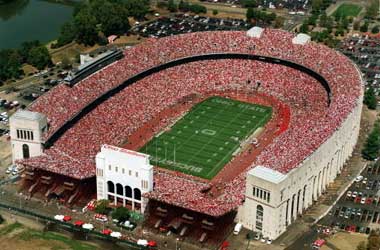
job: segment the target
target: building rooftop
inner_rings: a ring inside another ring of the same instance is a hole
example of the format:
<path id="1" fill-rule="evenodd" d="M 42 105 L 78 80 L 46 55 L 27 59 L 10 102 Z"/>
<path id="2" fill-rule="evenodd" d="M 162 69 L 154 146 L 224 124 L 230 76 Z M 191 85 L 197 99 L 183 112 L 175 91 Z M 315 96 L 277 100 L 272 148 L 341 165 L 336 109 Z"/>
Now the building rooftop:
<path id="1" fill-rule="evenodd" d="M 256 177 L 267 181 L 273 183 L 277 184 L 283 181 L 286 177 L 286 175 L 279 172 L 275 170 L 262 166 L 258 166 L 248 171 L 248 175 L 251 175 Z"/>
<path id="2" fill-rule="evenodd" d="M 45 116 L 43 114 L 36 112 L 34 112 L 26 110 L 18 110 L 16 113 L 11 116 L 11 119 L 21 119 L 26 120 L 37 121 L 45 119 Z"/>

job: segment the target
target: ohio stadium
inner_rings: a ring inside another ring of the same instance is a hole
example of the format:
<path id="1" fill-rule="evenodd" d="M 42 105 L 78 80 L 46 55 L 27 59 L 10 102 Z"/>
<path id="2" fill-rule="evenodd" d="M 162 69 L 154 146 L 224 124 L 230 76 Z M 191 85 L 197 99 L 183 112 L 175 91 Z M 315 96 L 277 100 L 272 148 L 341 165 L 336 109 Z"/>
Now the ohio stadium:
<path id="1" fill-rule="evenodd" d="M 124 57 L 74 84 L 60 84 L 34 102 L 25 110 L 18 111 L 11 119 L 11 138 L 14 162 L 25 168 L 23 184 L 30 194 L 47 198 L 56 196 L 69 205 L 88 200 L 96 195 L 97 199 L 109 199 L 114 206 L 125 206 L 144 213 L 146 225 L 153 228 L 166 227 L 179 235 L 203 241 L 218 241 L 229 230 L 234 221 L 271 239 L 277 238 L 307 208 L 315 201 L 340 172 L 353 150 L 359 134 L 363 93 L 361 76 L 355 65 L 343 55 L 323 45 L 312 42 L 307 35 L 255 27 L 247 32 L 239 31 L 201 32 L 148 40 L 124 51 Z"/>

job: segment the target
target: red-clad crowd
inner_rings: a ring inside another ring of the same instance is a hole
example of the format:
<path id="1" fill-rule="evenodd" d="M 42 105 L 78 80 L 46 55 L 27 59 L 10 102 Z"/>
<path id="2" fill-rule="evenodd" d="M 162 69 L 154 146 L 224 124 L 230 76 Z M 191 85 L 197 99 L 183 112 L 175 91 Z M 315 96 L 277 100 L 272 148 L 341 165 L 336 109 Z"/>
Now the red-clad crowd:
<path id="1" fill-rule="evenodd" d="M 194 93 L 203 94 L 218 90 L 254 90 L 279 99 L 290 107 L 290 126 L 274 140 L 258 157 L 252 166 L 263 165 L 284 173 L 296 167 L 331 135 L 354 108 L 361 93 L 361 81 L 359 73 L 351 62 L 346 57 L 324 46 L 310 42 L 305 45 L 293 45 L 292 40 L 294 34 L 278 30 L 265 29 L 260 39 L 248 37 L 245 32 L 201 32 L 150 40 L 126 50 L 124 58 L 87 78 L 71 88 L 64 85 L 59 85 L 33 103 L 30 109 L 47 115 L 50 125 L 47 137 L 52 134 L 55 130 L 97 96 L 126 79 L 142 71 L 165 62 L 189 56 L 212 53 L 235 52 L 275 57 L 295 62 L 312 69 L 323 76 L 329 83 L 332 91 L 331 106 L 328 105 L 326 92 L 318 81 L 306 74 L 291 68 L 280 65 L 248 60 L 232 59 L 199 61 L 173 67 L 151 75 L 131 85 L 98 106 L 66 132 L 56 143 L 41 156 L 22 161 L 25 165 L 46 170 L 79 179 L 89 178 L 95 175 L 95 156 L 102 144 L 120 145 L 124 140 L 165 108 L 177 103 L 179 99 Z M 245 173 L 242 173 L 232 181 L 224 184 L 222 195 L 214 197 L 200 191 L 208 184 L 179 177 L 174 179 L 167 174 L 156 171 L 154 178 L 155 188 L 153 192 L 147 194 L 148 197 L 216 216 L 221 215 L 238 206 L 243 201 Z"/>

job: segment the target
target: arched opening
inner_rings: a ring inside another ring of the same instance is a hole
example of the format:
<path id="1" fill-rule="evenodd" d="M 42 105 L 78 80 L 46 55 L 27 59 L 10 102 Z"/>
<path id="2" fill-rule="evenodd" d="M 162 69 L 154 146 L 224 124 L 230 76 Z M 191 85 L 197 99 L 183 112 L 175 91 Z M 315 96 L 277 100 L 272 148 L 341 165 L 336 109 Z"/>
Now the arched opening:
<path id="1" fill-rule="evenodd" d="M 134 199 L 137 200 L 141 200 L 141 193 L 140 189 L 136 188 L 134 188 Z"/>
<path id="2" fill-rule="evenodd" d="M 23 154 L 23 158 L 26 159 L 30 157 L 30 155 L 29 146 L 27 144 L 23 144 L 22 147 Z"/>
<path id="3" fill-rule="evenodd" d="M 264 211 L 262 206 L 261 205 L 257 205 L 256 214 L 256 230 L 260 232 L 262 231 L 263 225 L 263 213 Z"/>
<path id="4" fill-rule="evenodd" d="M 123 196 L 123 186 L 122 185 L 118 183 L 117 185 L 116 183 L 116 190 L 117 194 Z"/>
<path id="5" fill-rule="evenodd" d="M 130 186 L 125 186 L 125 196 L 129 198 L 132 198 L 132 190 Z"/>
<path id="6" fill-rule="evenodd" d="M 107 184 L 108 192 L 113 193 L 115 193 L 115 189 L 114 184 L 112 181 L 108 181 Z"/>

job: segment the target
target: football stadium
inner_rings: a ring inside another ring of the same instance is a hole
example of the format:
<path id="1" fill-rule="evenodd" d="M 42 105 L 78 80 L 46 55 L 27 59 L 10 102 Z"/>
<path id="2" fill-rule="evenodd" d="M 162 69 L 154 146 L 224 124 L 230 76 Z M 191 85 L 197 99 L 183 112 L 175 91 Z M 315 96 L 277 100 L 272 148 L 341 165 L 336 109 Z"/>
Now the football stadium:
<path id="1" fill-rule="evenodd" d="M 354 149 L 359 132 L 363 93 L 363 82 L 356 66 L 345 56 L 323 45 L 312 42 L 308 35 L 255 27 L 246 32 L 242 31 L 199 32 L 160 38 L 151 38 L 140 44 L 124 50 L 124 56 L 75 83 L 58 85 L 31 104 L 27 109 L 18 111 L 10 120 L 13 161 L 26 169 L 23 178 L 23 186 L 30 195 L 44 199 L 58 198 L 68 206 L 86 203 L 93 197 L 110 200 L 112 206 L 124 206 L 143 213 L 145 218 L 144 226 L 153 230 L 167 229 L 182 237 L 210 243 L 222 241 L 235 222 L 270 239 L 275 239 L 319 197 L 340 172 Z"/>

